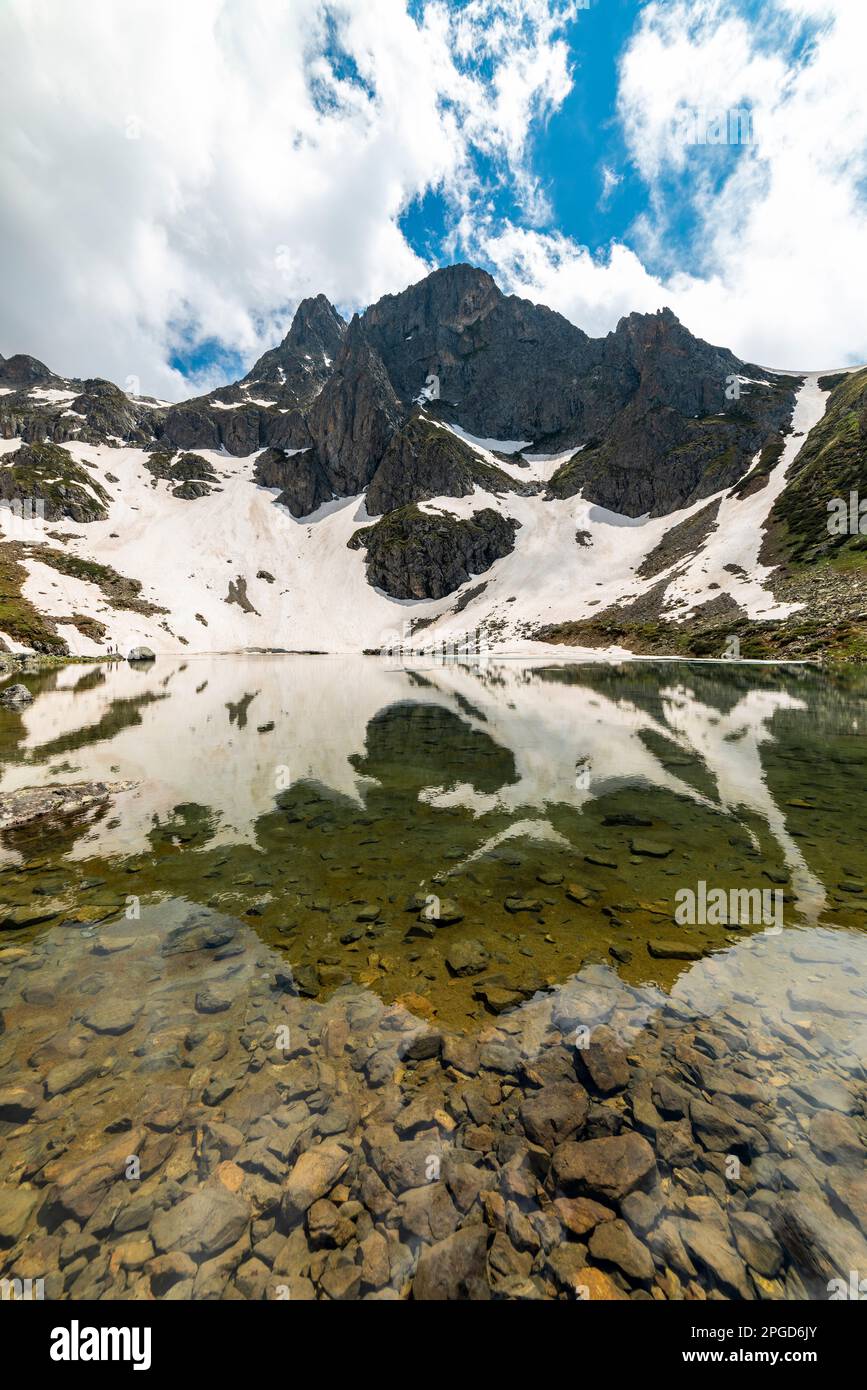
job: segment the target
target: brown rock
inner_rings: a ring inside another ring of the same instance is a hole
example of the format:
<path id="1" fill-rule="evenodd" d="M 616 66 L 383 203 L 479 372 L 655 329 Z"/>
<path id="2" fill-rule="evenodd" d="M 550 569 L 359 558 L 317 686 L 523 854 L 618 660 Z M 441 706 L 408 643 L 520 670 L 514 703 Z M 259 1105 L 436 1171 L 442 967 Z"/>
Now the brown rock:
<path id="1" fill-rule="evenodd" d="M 656 1164 L 653 1150 L 646 1140 L 634 1132 L 623 1135 L 586 1141 L 582 1143 L 567 1141 L 555 1150 L 553 1158 L 553 1171 L 557 1184 L 568 1191 L 573 1190 L 578 1194 L 591 1194 L 614 1200 L 620 1199 L 636 1188 L 647 1185 L 656 1173 Z"/>
<path id="2" fill-rule="evenodd" d="M 595 1229 L 602 1222 L 614 1220 L 614 1211 L 584 1196 L 576 1198 L 558 1198 L 554 1201 L 553 1206 L 563 1225 L 574 1235 L 580 1237 Z"/>
<path id="3" fill-rule="evenodd" d="M 612 1031 L 603 1025 L 592 1029 L 588 1046 L 577 1050 L 577 1061 L 593 1088 L 602 1095 L 608 1095 L 625 1088 L 629 1080 L 629 1070 L 626 1054 Z"/>
<path id="4" fill-rule="evenodd" d="M 814 1114 L 810 1123 L 810 1138 L 813 1146 L 821 1152 L 838 1158 L 862 1161 L 867 1157 L 867 1152 L 851 1119 L 835 1111 L 821 1110 Z"/>
<path id="5" fill-rule="evenodd" d="M 490 1232 L 483 1226 L 477 1225 L 461 1228 L 446 1239 L 424 1249 L 421 1254 L 412 1288 L 413 1298 L 417 1301 L 487 1300 L 491 1297 L 487 1276 L 487 1250 Z"/>
<path id="6" fill-rule="evenodd" d="M 200 1188 L 166 1211 L 160 1211 L 151 1223 L 151 1235 L 158 1252 L 180 1249 L 193 1256 L 215 1256 L 237 1243 L 246 1231 L 250 1218 L 250 1207 L 242 1198 L 217 1184 Z"/>
<path id="7" fill-rule="evenodd" d="M 577 1083 L 559 1082 L 546 1085 L 537 1093 L 524 1100 L 519 1111 L 521 1121 L 527 1134 L 532 1141 L 552 1152 L 556 1146 L 583 1129 L 589 1109 L 589 1101 L 586 1090 Z"/>
<path id="8" fill-rule="evenodd" d="M 304 1214 L 317 1199 L 326 1195 L 336 1183 L 348 1166 L 350 1155 L 347 1149 L 335 1141 L 326 1141 L 309 1149 L 298 1158 L 283 1189 L 282 1208 L 284 1218 L 291 1221 Z"/>
<path id="9" fill-rule="evenodd" d="M 362 1258 L 361 1275 L 363 1284 L 373 1288 L 380 1288 L 389 1282 L 390 1274 L 390 1267 L 388 1251 L 388 1243 L 379 1231 L 373 1230 L 360 1244 Z"/>
<path id="10" fill-rule="evenodd" d="M 625 1221 L 616 1219 L 599 1224 L 589 1240 L 589 1250 L 594 1259 L 617 1266 L 630 1280 L 648 1282 L 654 1275 L 654 1263 L 648 1248 L 636 1238 Z"/>
<path id="11" fill-rule="evenodd" d="M 579 1292 L 577 1296 L 591 1301 L 622 1301 L 627 1299 L 628 1295 L 618 1288 L 609 1277 L 602 1271 L 592 1267 L 586 1266 L 576 1271 L 575 1278 L 575 1285 Z"/>

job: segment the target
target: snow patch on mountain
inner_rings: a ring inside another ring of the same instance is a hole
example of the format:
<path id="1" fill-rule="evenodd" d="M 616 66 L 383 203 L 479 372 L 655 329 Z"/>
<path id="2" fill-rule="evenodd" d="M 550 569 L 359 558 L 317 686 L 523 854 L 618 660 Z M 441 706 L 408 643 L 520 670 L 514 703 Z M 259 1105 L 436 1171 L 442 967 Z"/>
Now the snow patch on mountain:
<path id="1" fill-rule="evenodd" d="M 256 454 L 240 459 L 219 451 L 197 450 L 219 479 L 209 495 L 189 500 L 175 497 L 166 482 L 155 482 L 145 466 L 150 456 L 141 449 L 69 442 L 64 446 L 112 495 L 107 519 L 80 525 L 66 519 L 53 525 L 51 546 L 107 566 L 142 585 L 141 599 L 168 611 L 149 615 L 115 607 L 95 583 L 65 576 L 30 553 L 24 596 L 51 617 L 84 616 L 107 626 L 107 641 L 125 650 L 142 643 L 157 652 L 218 652 L 258 648 L 334 652 L 461 642 L 468 632 L 479 632 L 485 645 L 518 655 L 545 651 L 530 636 L 539 625 L 589 618 L 613 604 L 627 604 L 665 581 L 670 615 L 684 616 L 721 593 L 728 594 L 752 617 L 785 617 L 792 609 L 775 603 L 765 585 L 770 571 L 757 562 L 763 527 L 805 436 L 823 414 L 826 396 L 812 375 L 799 390 L 791 434 L 765 488 L 741 499 L 721 493 L 665 517 L 636 519 L 610 512 L 579 497 L 554 500 L 541 496 L 493 495 L 478 488 L 465 498 L 443 497 L 421 504 L 424 511 L 466 518 L 486 506 L 519 522 L 514 550 L 457 591 L 439 600 L 396 600 L 373 588 L 366 579 L 364 552 L 347 548 L 353 533 L 370 522 L 363 495 L 338 499 L 299 519 L 274 501 L 279 493 L 258 486 L 253 478 Z M 639 578 L 637 570 L 670 530 L 717 499 L 720 504 L 717 526 L 697 552 L 651 578 Z M 463 438 L 486 460 L 518 477 L 544 481 L 567 455 L 534 457 L 529 469 L 497 459 L 487 445 L 525 447 L 521 441 L 472 440 L 454 427 L 442 426 Z M 45 528 L 0 510 L 0 528 L 10 539 L 46 543 Z M 96 655 L 106 647 L 65 624 L 62 633 L 75 654 Z M 0 440 L 0 455 L 20 447 L 20 439 Z"/>

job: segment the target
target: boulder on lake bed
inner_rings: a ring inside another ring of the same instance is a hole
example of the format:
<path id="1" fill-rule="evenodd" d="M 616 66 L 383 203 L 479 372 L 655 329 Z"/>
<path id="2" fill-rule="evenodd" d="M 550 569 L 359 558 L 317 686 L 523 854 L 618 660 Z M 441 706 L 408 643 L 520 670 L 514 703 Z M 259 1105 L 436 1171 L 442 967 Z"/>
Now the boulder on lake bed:
<path id="1" fill-rule="evenodd" d="M 43 787 L 27 787 L 0 794 L 0 831 L 16 828 L 42 817 L 54 815 L 72 815 L 104 802 L 116 793 L 130 789 L 136 784 L 131 781 L 103 782 L 96 781 L 64 784 L 49 784 Z"/>
<path id="2" fill-rule="evenodd" d="M 0 706 L 14 710 L 25 708 L 33 702 L 33 697 L 30 691 L 22 684 L 18 683 L 8 687 L 0 693 Z"/>

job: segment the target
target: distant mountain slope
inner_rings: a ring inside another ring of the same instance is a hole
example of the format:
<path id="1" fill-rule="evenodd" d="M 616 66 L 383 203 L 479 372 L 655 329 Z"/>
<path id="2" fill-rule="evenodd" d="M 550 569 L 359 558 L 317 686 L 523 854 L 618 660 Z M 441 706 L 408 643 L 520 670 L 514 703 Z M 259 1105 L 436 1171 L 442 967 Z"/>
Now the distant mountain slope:
<path id="1" fill-rule="evenodd" d="M 831 556 L 841 560 L 847 553 L 867 551 L 867 504 L 863 513 L 863 530 L 853 529 L 852 522 L 858 525 L 857 510 L 860 501 L 867 503 L 867 369 L 826 381 L 832 388 L 824 418 L 815 428 L 797 458 L 788 487 L 775 506 L 771 519 L 777 529 L 776 542 L 783 552 L 796 561 L 808 562 Z M 850 513 L 852 493 L 858 497 L 852 517 L 846 515 L 844 526 L 836 523 L 844 519 L 835 501 L 844 504 L 845 513 Z"/>
<path id="2" fill-rule="evenodd" d="M 315 449 L 317 459 L 299 461 L 298 469 L 321 468 L 336 496 L 350 495 L 367 484 L 419 397 L 434 406 L 437 416 L 478 437 L 528 441 L 540 452 L 580 451 L 551 480 L 552 496 L 584 496 L 630 515 L 661 515 L 736 481 L 746 473 L 755 454 L 779 436 L 791 419 L 796 382 L 788 376 L 771 376 L 692 336 L 669 311 L 627 317 L 605 338 L 592 339 L 553 310 L 502 294 L 489 274 L 466 264 L 434 272 L 398 295 L 387 295 L 347 326 L 323 295 L 301 302 L 284 342 L 262 356 L 242 381 L 172 407 L 130 399 L 106 382 L 63 382 L 34 359 L 17 358 L 0 367 L 0 390 L 8 377 L 10 389 L 0 400 L 0 436 L 169 445 L 184 449 L 219 449 L 241 457 L 262 448 Z"/>
<path id="3" fill-rule="evenodd" d="M 493 644 L 527 648 L 537 641 L 655 650 L 688 649 L 698 628 L 704 649 L 718 651 L 726 633 L 768 626 L 767 650 L 805 613 L 798 567 L 828 555 L 825 490 L 863 486 L 866 372 L 828 382 L 766 371 L 692 336 L 670 311 L 629 315 L 605 338 L 592 339 L 554 311 L 502 293 L 486 272 L 458 264 L 381 300 L 347 325 L 323 295 L 302 301 L 285 338 L 234 384 L 176 406 L 131 396 L 106 381 L 62 379 L 31 357 L 0 359 L 0 578 L 0 640 L 11 646 L 95 652 L 112 642 L 207 651 L 253 646 L 325 650 L 375 649 L 394 638 L 454 641 L 471 629 Z M 820 649 L 842 599 L 837 588 L 812 649 Z M 849 537 L 837 547 L 858 557 L 859 541 Z"/>

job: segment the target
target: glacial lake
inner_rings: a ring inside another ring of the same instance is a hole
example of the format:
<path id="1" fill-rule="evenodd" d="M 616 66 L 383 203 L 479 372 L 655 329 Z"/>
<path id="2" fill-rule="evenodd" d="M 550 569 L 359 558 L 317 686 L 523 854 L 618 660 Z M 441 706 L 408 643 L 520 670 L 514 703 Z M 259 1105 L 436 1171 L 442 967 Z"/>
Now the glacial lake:
<path id="1" fill-rule="evenodd" d="M 108 805 L 67 820 L 4 832 L 0 852 L 0 1276 L 41 1281 L 47 1298 L 829 1298 L 867 1262 L 867 681 L 796 668 L 639 662 L 564 665 L 242 654 L 64 668 L 25 679 L 36 699 L 23 713 L 0 712 L 0 791 L 53 782 L 131 782 Z"/>

